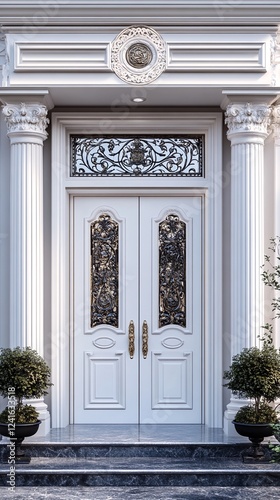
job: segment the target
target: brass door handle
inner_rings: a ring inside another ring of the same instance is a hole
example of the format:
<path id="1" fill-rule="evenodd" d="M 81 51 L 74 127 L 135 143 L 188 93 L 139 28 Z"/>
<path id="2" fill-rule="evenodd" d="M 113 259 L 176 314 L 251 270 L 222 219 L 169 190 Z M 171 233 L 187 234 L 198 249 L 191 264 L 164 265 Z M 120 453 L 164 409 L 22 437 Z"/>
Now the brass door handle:
<path id="1" fill-rule="evenodd" d="M 143 321 L 142 330 L 142 350 L 143 358 L 145 359 L 147 358 L 148 350 L 148 325 L 146 320 Z"/>
<path id="2" fill-rule="evenodd" d="M 134 324 L 133 320 L 131 320 L 129 326 L 129 333 L 128 337 L 129 341 L 129 351 L 130 359 L 133 359 L 135 350 L 135 337 L 134 328 Z"/>

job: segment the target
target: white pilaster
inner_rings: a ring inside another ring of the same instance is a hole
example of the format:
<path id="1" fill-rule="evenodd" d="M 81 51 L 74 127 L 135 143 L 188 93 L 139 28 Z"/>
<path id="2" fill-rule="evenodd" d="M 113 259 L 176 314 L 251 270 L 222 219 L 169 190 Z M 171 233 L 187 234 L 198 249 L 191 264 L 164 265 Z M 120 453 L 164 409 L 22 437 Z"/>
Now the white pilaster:
<path id="1" fill-rule="evenodd" d="M 272 109 L 272 127 L 274 139 L 274 232 L 273 237 L 280 236 L 280 105 L 275 105 Z M 273 323 L 274 341 L 275 344 L 279 349 L 280 345 L 280 321 L 278 320 Z M 278 262 L 275 255 L 275 259 L 274 264 L 277 266 Z M 280 254 L 280 248 L 278 251 L 277 258 Z"/>
<path id="2" fill-rule="evenodd" d="M 269 133 L 268 129 L 270 122 L 271 108 L 266 104 L 235 103 L 228 106 L 226 112 L 226 122 L 228 126 L 228 137 L 231 143 L 231 257 L 231 356 L 237 354 L 245 347 L 250 347 L 258 344 L 258 337 L 261 333 L 264 322 L 264 308 L 263 283 L 261 277 L 261 266 L 264 260 L 264 193 L 263 189 L 264 161 L 264 142 Z M 235 434 L 234 428 L 231 423 L 237 411 L 247 401 L 232 397 L 225 413 L 224 422 L 224 429 L 227 434 Z"/>
<path id="3" fill-rule="evenodd" d="M 10 176 L 11 181 L 10 196 L 11 201 L 10 230 L 10 250 L 11 254 L 10 285 L 10 345 L 24 347 L 30 346 L 43 356 L 43 141 L 47 138 L 46 128 L 49 121 L 47 117 L 47 108 L 41 103 L 30 103 L 6 104 L 3 108 L 11 145 Z M 39 435 L 45 435 L 50 430 L 50 417 L 43 399 L 39 399 L 36 404 L 32 403 L 38 409 L 42 423 L 38 431 Z"/>

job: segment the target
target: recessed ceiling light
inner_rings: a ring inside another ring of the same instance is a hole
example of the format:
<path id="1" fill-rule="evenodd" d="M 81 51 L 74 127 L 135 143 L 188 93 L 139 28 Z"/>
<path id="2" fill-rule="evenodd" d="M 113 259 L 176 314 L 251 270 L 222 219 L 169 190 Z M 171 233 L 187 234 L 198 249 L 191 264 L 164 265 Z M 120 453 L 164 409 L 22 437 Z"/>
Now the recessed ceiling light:
<path id="1" fill-rule="evenodd" d="M 131 99 L 133 102 L 138 103 L 144 102 L 146 99 L 143 97 L 135 97 Z"/>

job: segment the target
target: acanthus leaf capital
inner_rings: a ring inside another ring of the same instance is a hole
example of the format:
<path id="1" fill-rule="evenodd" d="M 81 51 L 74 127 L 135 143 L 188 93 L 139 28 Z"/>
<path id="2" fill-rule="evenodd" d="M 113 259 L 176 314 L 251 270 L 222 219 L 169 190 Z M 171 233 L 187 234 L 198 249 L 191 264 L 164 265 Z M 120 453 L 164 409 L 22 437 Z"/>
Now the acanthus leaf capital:
<path id="1" fill-rule="evenodd" d="M 271 106 L 264 104 L 253 104 L 248 102 L 246 103 L 233 103 L 228 105 L 225 115 L 225 122 L 228 127 L 228 135 L 241 132 L 244 133 L 259 133 L 265 136 L 269 135 L 269 127 L 271 123 Z"/>
<path id="2" fill-rule="evenodd" d="M 41 104 L 21 103 L 19 104 L 7 104 L 3 106 L 3 112 L 7 126 L 8 131 L 8 135 L 12 133 L 28 132 L 33 133 L 37 133 L 41 135 L 45 138 L 47 137 L 46 129 L 49 123 L 49 119 L 47 117 L 48 112 L 47 107 Z"/>

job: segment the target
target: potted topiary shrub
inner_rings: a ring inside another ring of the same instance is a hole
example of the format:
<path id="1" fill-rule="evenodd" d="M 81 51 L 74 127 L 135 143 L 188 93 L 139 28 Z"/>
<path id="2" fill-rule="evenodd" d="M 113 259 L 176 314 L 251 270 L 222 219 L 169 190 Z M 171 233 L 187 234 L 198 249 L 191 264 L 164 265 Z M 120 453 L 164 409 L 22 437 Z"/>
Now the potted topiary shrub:
<path id="1" fill-rule="evenodd" d="M 238 433 L 249 438 L 253 444 L 252 448 L 246 454 L 256 459 L 261 459 L 265 458 L 265 451 L 260 445 L 264 438 L 273 435 L 273 424 L 279 423 L 279 415 L 275 406 L 275 402 L 280 396 L 280 350 L 274 346 L 272 337 L 273 331 L 272 325 L 268 323 L 263 327 L 265 332 L 260 339 L 261 347 L 244 348 L 239 354 L 233 356 L 230 368 L 224 372 L 224 377 L 227 381 L 224 385 L 230 389 L 232 393 L 240 397 L 246 398 L 251 400 L 250 404 L 242 407 L 237 413 L 233 422 Z M 280 266 L 275 265 L 269 270 L 264 270 L 262 274 L 262 278 L 265 284 L 271 287 L 275 290 L 280 290 Z M 272 311 L 276 311 L 280 309 L 280 298 L 274 297 L 272 303 Z M 269 248 L 275 252 L 279 243 L 279 238 L 271 239 L 272 246 Z M 270 257 L 265 255 L 265 260 L 270 263 Z M 280 315 L 278 312 L 275 317 L 279 319 Z M 245 454 L 242 455 L 244 460 Z"/>
<path id="2" fill-rule="evenodd" d="M 47 394 L 48 388 L 52 385 L 50 381 L 50 369 L 45 361 L 37 352 L 29 347 L 25 348 L 17 347 L 13 349 L 9 348 L 0 348 L 0 394 L 6 398 L 8 403 L 5 409 L 0 415 L 0 434 L 10 438 L 15 446 L 15 460 L 27 462 L 31 459 L 25 456 L 21 448 L 21 444 L 24 438 L 35 434 L 41 422 L 38 419 L 38 414 L 34 406 L 26 404 L 22 400 L 30 398 L 39 398 Z"/>
<path id="3" fill-rule="evenodd" d="M 271 405 L 280 397 L 280 351 L 274 347 L 270 332 L 266 332 L 261 340 L 263 345 L 260 347 L 245 348 L 238 354 L 233 357 L 229 370 L 224 372 L 224 378 L 228 381 L 224 385 L 230 389 L 237 396 L 250 399 L 251 403 L 240 408 L 235 417 L 233 423 L 237 432 L 243 436 L 247 436 L 251 441 L 253 445 L 247 454 L 257 459 L 265 457 L 265 452 L 260 445 L 264 438 L 273 435 L 273 429 L 270 425 L 277 423 L 279 416 L 276 409 Z"/>
<path id="4" fill-rule="evenodd" d="M 262 276 L 264 283 L 274 291 L 274 296 L 272 302 L 272 310 L 274 314 L 273 320 L 280 319 L 280 253 L 280 236 L 271 239 L 270 242 L 271 244 L 270 249 L 273 253 L 273 263 L 270 255 L 265 256 L 266 263 L 266 267 L 263 266 L 264 270 L 263 271 Z M 280 462 L 280 445 L 270 445 L 273 453 L 273 460 L 279 462 Z M 277 440 L 280 441 L 280 422 L 275 423 L 277 424 L 272 425 L 273 433 Z M 266 327 L 270 327 L 272 332 L 271 324 Z"/>

